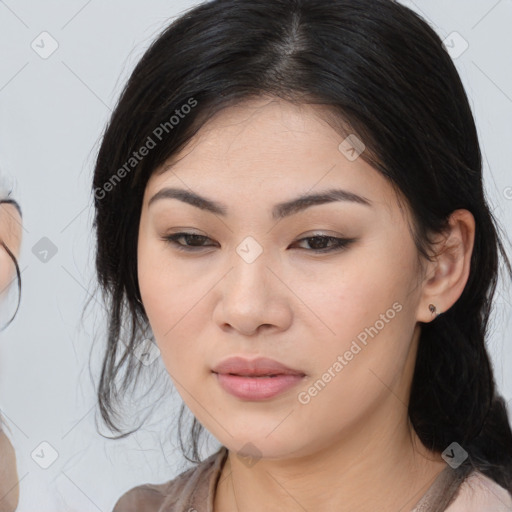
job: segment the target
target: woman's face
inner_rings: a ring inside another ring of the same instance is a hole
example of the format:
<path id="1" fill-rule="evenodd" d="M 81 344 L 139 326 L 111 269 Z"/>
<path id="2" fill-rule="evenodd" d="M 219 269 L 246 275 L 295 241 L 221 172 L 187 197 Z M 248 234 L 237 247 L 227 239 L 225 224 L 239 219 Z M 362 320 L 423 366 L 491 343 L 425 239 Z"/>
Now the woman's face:
<path id="1" fill-rule="evenodd" d="M 391 429 L 406 419 L 408 394 L 413 371 L 419 328 L 417 323 L 428 306 L 422 303 L 417 253 L 393 189 L 383 177 L 360 158 L 343 143 L 343 139 L 309 107 L 299 108 L 284 101 L 262 99 L 224 110 L 205 126 L 170 169 L 163 166 L 150 178 L 144 196 L 138 240 L 138 276 L 143 304 L 165 365 L 179 393 L 194 415 L 221 443 L 233 450 L 252 450 L 268 458 L 304 454 L 334 445 L 356 432 L 375 431 L 375 424 Z M 260 357 L 274 359 L 304 376 L 268 377 L 219 376 L 211 370 L 231 355 L 251 360 Z M 288 207 L 276 207 L 305 195 L 319 195 L 335 189 L 361 197 L 356 201 L 340 193 L 331 201 L 315 200 Z M 224 210 L 215 212 L 162 192 L 170 188 L 202 197 Z M 292 386 L 274 395 L 268 389 L 288 383 Z M 175 237 L 175 244 L 165 238 L 184 232 L 199 236 Z M 351 240 L 337 249 L 334 240 L 318 236 Z M 221 382 L 234 387 L 235 393 L 228 392 Z"/>

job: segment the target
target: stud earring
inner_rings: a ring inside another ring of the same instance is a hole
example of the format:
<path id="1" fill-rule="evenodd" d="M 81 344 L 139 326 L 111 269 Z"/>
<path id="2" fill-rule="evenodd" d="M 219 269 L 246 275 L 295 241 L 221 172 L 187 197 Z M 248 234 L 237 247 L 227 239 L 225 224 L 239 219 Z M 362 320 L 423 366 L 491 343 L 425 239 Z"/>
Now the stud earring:
<path id="1" fill-rule="evenodd" d="M 440 313 L 435 312 L 438 310 L 434 304 L 429 304 L 429 309 L 432 314 L 435 314 L 436 319 L 438 317 Z"/>

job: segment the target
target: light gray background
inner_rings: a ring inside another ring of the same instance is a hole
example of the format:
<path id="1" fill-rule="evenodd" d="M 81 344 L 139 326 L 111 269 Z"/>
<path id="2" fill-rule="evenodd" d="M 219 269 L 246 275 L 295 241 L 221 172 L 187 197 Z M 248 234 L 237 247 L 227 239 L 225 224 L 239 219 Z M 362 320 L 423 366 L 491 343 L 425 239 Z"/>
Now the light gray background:
<path id="1" fill-rule="evenodd" d="M 133 437 L 115 442 L 98 436 L 95 426 L 95 399 L 88 361 L 94 338 L 100 346 L 104 312 L 95 301 L 81 323 L 80 318 L 86 300 L 94 289 L 91 178 L 98 140 L 124 82 L 143 51 L 171 18 L 198 2 L 153 0 L 149 2 L 84 0 L 60 1 L 0 0 L 0 169 L 15 180 L 15 195 L 24 211 L 24 237 L 20 261 L 23 283 L 22 304 L 15 322 L 0 335 L 0 404 L 17 451 L 21 496 L 19 511 L 110 511 L 118 497 L 129 488 L 140 483 L 168 481 L 185 468 L 183 457 L 174 445 L 176 438 L 166 441 L 162 425 L 167 426 L 180 401 L 176 391 L 159 414 L 164 424 L 155 421 Z M 485 163 L 485 183 L 492 209 L 504 229 L 512 234 L 512 33 L 512 0 L 420 0 L 403 2 L 424 16 L 443 39 L 449 36 L 456 53 L 463 49 L 461 36 L 470 47 L 454 59 L 468 93 L 477 122 Z M 512 312 L 510 288 L 499 289 L 489 342 L 499 388 L 511 406 L 512 392 Z M 58 49 L 45 60 L 30 47 L 45 30 L 58 42 Z M 43 263 L 31 249 L 45 236 L 56 246 L 57 253 Z M 53 450 L 41 442 L 49 443 L 59 456 L 47 470 L 37 464 L 50 458 Z M 100 351 L 95 350 L 92 378 L 97 372 Z M 205 456 L 216 448 L 214 439 L 212 444 L 203 448 Z M 159 362 L 154 369 L 164 370 Z"/>

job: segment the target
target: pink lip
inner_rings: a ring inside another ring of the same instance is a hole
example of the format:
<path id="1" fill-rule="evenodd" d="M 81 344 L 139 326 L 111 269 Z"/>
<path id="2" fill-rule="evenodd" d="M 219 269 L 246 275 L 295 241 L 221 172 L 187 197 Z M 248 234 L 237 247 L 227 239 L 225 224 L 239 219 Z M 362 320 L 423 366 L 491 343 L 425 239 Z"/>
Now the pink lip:
<path id="1" fill-rule="evenodd" d="M 266 358 L 260 358 L 249 360 L 239 357 L 232 357 L 223 361 L 212 370 L 223 389 L 238 398 L 250 400 L 262 400 L 271 398 L 285 391 L 298 384 L 305 375 L 302 371 L 289 368 L 274 360 Z"/>
<path id="2" fill-rule="evenodd" d="M 273 359 L 269 359 L 265 357 L 259 357 L 255 359 L 245 359 L 242 357 L 229 357 L 213 368 L 214 373 L 232 373 L 236 375 L 304 375 L 304 372 L 290 368 L 278 362 Z"/>

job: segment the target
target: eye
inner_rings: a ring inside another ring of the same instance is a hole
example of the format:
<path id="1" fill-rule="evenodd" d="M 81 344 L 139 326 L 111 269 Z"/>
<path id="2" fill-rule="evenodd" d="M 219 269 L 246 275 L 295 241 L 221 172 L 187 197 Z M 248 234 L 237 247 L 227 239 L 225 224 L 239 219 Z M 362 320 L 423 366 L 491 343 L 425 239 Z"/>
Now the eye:
<path id="1" fill-rule="evenodd" d="M 184 232 L 180 232 L 174 234 L 165 236 L 164 240 L 171 244 L 175 246 L 176 249 L 183 251 L 193 252 L 198 248 L 205 247 L 209 246 L 201 245 L 201 241 L 210 240 L 209 238 L 203 235 L 199 235 L 192 233 Z M 192 245 L 185 245 L 177 241 L 181 239 L 185 240 L 187 243 L 192 242 Z M 197 241 L 197 245 L 193 244 Z"/>
<path id="2" fill-rule="evenodd" d="M 347 247 L 356 240 L 354 239 L 348 239 L 336 237 L 325 235 L 315 235 L 310 237 L 306 237 L 299 240 L 296 243 L 307 241 L 309 245 L 313 247 L 312 252 L 319 253 L 325 253 L 337 251 L 341 250 Z M 330 247 L 325 245 L 329 243 L 333 244 Z"/>
<path id="3" fill-rule="evenodd" d="M 332 252 L 341 250 L 349 246 L 356 239 L 348 239 L 324 235 L 314 235 L 316 236 L 306 237 L 298 240 L 295 244 L 306 242 L 313 248 L 306 252 L 323 253 Z M 213 246 L 213 244 L 204 244 L 205 241 L 212 240 L 208 237 L 192 233 L 184 232 L 181 232 L 165 236 L 164 240 L 172 245 L 178 250 L 189 252 L 195 252 L 199 249 Z M 186 244 L 178 242 L 181 238 Z M 330 243 L 332 246 L 325 246 Z"/>

